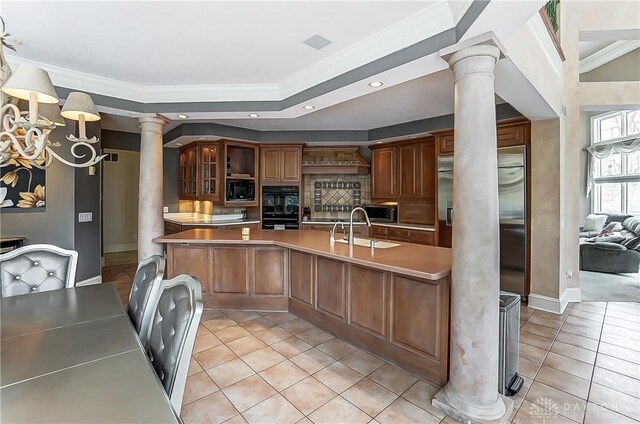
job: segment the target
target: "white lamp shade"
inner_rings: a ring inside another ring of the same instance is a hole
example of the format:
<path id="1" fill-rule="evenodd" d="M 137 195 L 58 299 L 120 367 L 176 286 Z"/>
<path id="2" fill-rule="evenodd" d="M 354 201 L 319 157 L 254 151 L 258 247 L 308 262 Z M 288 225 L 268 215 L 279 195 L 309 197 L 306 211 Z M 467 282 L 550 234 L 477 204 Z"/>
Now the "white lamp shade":
<path id="1" fill-rule="evenodd" d="M 30 100 L 30 93 L 36 93 L 38 103 L 57 104 L 59 100 L 56 93 L 48 73 L 43 69 L 27 65 L 21 65 L 11 76 L 2 87 L 2 91 L 10 96 L 25 100 Z"/>
<path id="2" fill-rule="evenodd" d="M 67 98 L 62 109 L 61 114 L 64 118 L 71 119 L 76 121 L 80 121 L 80 114 L 84 115 L 85 121 L 97 121 L 101 119 L 100 115 L 95 106 L 91 98 L 88 94 L 80 92 L 71 92 Z"/>

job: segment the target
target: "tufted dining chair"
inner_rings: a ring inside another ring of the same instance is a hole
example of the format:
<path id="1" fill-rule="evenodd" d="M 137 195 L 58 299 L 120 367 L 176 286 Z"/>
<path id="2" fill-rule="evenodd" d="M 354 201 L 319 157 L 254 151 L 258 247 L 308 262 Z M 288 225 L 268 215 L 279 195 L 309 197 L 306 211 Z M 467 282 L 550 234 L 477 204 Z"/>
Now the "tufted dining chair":
<path id="1" fill-rule="evenodd" d="M 0 280 L 2 289 L 1 296 L 6 297 L 42 292 L 74 287 L 78 255 L 76 251 L 63 249 L 54 245 L 40 244 L 34 244 L 22 247 L 0 255 Z"/>
<path id="2" fill-rule="evenodd" d="M 190 360 L 193 349 L 198 328 L 203 309 L 201 285 L 198 279 L 184 274 L 162 282 L 157 304 L 151 325 L 149 341 L 147 348 L 147 355 L 177 414 L 180 412 Z"/>
<path id="3" fill-rule="evenodd" d="M 133 281 L 127 308 L 127 312 L 132 323 L 143 345 L 146 346 L 148 342 L 150 326 L 154 311 L 154 307 L 157 301 L 157 296 L 160 290 L 160 286 L 165 272 L 166 261 L 162 255 L 154 255 L 139 262 Z"/>

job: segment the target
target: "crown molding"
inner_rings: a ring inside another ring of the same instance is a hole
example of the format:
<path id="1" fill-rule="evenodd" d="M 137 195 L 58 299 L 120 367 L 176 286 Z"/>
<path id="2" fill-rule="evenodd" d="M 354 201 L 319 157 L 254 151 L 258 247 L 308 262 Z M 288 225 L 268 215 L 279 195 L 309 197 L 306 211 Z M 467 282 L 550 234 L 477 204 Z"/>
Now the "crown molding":
<path id="1" fill-rule="evenodd" d="M 616 41 L 600 50 L 579 61 L 579 73 L 584 73 L 589 72 L 640 47 L 640 40 L 636 39 L 634 40 L 624 40 Z"/>

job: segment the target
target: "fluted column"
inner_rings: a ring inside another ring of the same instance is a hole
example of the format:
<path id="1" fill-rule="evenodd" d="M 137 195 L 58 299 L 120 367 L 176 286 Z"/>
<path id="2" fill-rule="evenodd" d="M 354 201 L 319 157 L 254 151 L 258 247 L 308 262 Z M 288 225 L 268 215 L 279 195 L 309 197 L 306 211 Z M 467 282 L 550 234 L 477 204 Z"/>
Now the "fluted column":
<path id="1" fill-rule="evenodd" d="M 155 243 L 151 240 L 164 234 L 163 213 L 163 129 L 166 122 L 164 119 L 154 116 L 139 118 L 141 129 L 140 159 L 138 210 L 138 259 L 141 260 L 153 255 L 163 253 L 163 248 L 161 244 Z"/>
<path id="2" fill-rule="evenodd" d="M 498 394 L 499 283 L 499 215 L 494 77 L 494 68 L 501 51 L 496 46 L 484 44 L 462 48 L 447 58 L 455 74 L 454 191 L 453 260 L 451 290 L 450 381 L 434 398 L 434 404 L 464 422 L 499 422 L 506 419 L 513 404 Z"/>

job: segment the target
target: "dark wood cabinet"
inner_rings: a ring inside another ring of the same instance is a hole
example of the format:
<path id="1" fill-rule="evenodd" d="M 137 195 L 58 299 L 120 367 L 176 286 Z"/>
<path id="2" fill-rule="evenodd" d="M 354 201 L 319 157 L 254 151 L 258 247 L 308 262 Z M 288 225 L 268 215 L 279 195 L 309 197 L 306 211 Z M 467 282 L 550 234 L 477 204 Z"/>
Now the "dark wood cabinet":
<path id="1" fill-rule="evenodd" d="M 396 148 L 397 160 L 397 186 L 398 198 L 403 199 L 417 198 L 421 196 L 422 188 L 422 158 L 421 145 L 417 144 L 410 144 L 408 145 L 401 145 Z"/>
<path id="2" fill-rule="evenodd" d="M 528 144 L 530 133 L 530 121 L 518 118 L 513 120 L 505 121 L 498 123 L 497 128 L 497 147 L 507 147 Z M 454 130 L 448 130 L 435 135 L 439 154 L 454 153 Z"/>
<path id="3" fill-rule="evenodd" d="M 199 165 L 198 174 L 198 199 L 202 200 L 217 201 L 221 200 L 220 192 L 221 178 L 220 147 L 219 143 L 208 143 L 199 145 L 199 152 L 198 161 Z"/>
<path id="4" fill-rule="evenodd" d="M 179 160 L 180 196 L 181 199 L 197 199 L 198 191 L 197 183 L 198 179 L 198 146 L 191 146 L 180 151 Z"/>
<path id="5" fill-rule="evenodd" d="M 302 145 L 288 145 L 286 146 L 264 146 L 260 148 L 260 167 L 261 183 L 264 185 L 300 185 L 301 178 Z"/>
<path id="6" fill-rule="evenodd" d="M 424 229 L 412 229 L 388 227 L 373 225 L 371 228 L 371 236 L 376 239 L 383 240 L 397 241 L 428 245 L 434 245 L 435 231 Z"/>
<path id="7" fill-rule="evenodd" d="M 372 187 L 371 196 L 372 200 L 377 201 L 394 199 L 396 196 L 396 147 L 385 147 L 383 148 L 377 148 L 372 150 L 372 163 L 371 167 L 372 177 Z"/>

